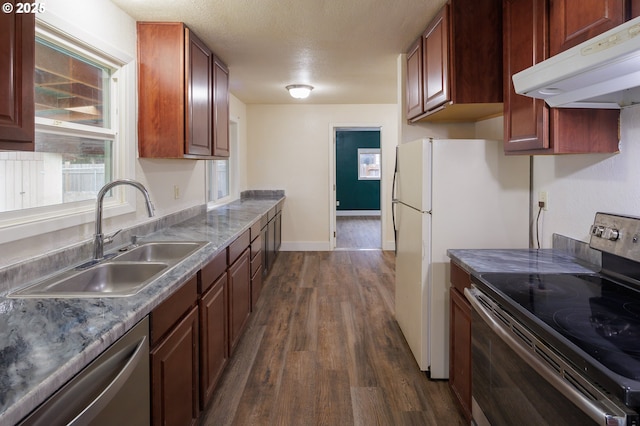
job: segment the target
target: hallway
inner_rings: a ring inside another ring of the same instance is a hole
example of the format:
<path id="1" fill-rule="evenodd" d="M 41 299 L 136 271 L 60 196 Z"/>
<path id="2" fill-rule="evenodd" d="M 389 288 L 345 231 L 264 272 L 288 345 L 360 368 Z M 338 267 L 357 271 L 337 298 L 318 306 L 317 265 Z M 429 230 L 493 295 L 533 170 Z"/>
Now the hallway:
<path id="1" fill-rule="evenodd" d="M 380 216 L 336 216 L 336 249 L 379 249 L 382 247 L 381 240 L 381 220 Z"/>
<path id="2" fill-rule="evenodd" d="M 221 379 L 207 414 L 202 415 L 202 425 L 463 425 L 463 418 L 454 404 L 446 381 L 431 381 L 419 370 L 394 318 L 394 252 L 372 250 L 368 251 L 301 252 L 281 252 L 263 288 L 261 298 L 231 361 Z"/>

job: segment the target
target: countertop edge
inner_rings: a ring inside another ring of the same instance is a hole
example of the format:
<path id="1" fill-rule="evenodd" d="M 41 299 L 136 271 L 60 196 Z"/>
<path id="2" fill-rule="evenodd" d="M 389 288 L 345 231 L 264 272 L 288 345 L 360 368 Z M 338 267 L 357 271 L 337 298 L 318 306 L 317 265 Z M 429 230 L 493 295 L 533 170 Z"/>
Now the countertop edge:
<path id="1" fill-rule="evenodd" d="M 479 276 L 484 273 L 514 272 L 519 273 L 590 273 L 599 271 L 599 265 L 590 264 L 564 251 L 555 249 L 449 249 L 446 254 L 468 273 L 475 276 Z"/>

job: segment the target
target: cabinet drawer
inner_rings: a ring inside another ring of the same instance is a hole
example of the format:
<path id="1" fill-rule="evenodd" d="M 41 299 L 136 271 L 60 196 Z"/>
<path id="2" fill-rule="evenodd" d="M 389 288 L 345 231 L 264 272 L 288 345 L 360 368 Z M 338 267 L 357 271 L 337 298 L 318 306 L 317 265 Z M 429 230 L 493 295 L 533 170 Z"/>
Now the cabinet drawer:
<path id="1" fill-rule="evenodd" d="M 260 231 L 262 226 L 261 224 L 261 220 L 258 220 L 251 226 L 250 231 L 250 235 L 251 241 L 254 241 L 259 235 L 260 237 Z"/>
<path id="2" fill-rule="evenodd" d="M 199 294 L 204 294 L 211 286 L 227 269 L 227 255 L 226 250 L 223 250 L 215 256 L 210 262 L 201 269 L 200 274 L 200 283 Z"/>
<path id="3" fill-rule="evenodd" d="M 252 241 L 251 246 L 251 259 L 253 259 L 258 255 L 262 248 L 262 238 L 261 234 L 258 234 L 258 237 Z"/>
<path id="4" fill-rule="evenodd" d="M 197 297 L 197 276 L 194 276 L 181 287 L 171 296 L 152 311 L 150 316 L 151 346 L 155 345 L 180 318 L 196 303 Z"/>
<path id="5" fill-rule="evenodd" d="M 253 276 L 258 268 L 263 265 L 262 264 L 262 256 L 258 256 L 259 252 L 254 256 L 253 256 L 250 263 L 251 263 L 251 275 Z"/>
<path id="6" fill-rule="evenodd" d="M 452 285 L 462 294 L 464 293 L 464 289 L 471 286 L 470 275 L 457 264 L 451 261 L 450 266 L 450 280 Z"/>
<path id="7" fill-rule="evenodd" d="M 228 264 L 230 265 L 234 263 L 236 259 L 240 256 L 245 249 L 250 246 L 251 241 L 250 234 L 250 230 L 247 230 L 230 244 L 228 248 Z"/>

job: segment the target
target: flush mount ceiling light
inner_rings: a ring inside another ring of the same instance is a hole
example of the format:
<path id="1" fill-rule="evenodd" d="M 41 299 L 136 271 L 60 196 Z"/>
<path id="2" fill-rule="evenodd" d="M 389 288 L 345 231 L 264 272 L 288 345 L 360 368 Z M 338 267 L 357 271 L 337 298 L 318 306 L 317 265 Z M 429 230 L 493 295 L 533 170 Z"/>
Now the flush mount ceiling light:
<path id="1" fill-rule="evenodd" d="M 286 86 L 286 88 L 289 92 L 292 97 L 298 99 L 303 99 L 308 97 L 310 93 L 313 88 L 313 86 L 302 84 L 294 84 Z"/>

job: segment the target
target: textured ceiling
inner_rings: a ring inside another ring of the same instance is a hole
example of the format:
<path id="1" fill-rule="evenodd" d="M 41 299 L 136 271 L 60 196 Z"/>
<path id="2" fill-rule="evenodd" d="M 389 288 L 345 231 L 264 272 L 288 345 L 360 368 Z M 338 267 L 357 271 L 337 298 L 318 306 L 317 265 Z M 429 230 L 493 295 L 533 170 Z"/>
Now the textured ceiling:
<path id="1" fill-rule="evenodd" d="M 141 21 L 184 21 L 230 68 L 230 92 L 246 104 L 284 103 L 314 103 L 318 104 L 341 103 L 395 103 L 397 98 L 397 58 L 423 30 L 446 0 L 111 0 L 135 19 Z M 289 97 L 284 86 L 296 83 L 310 84 L 316 88 L 307 100 L 295 100 Z"/>

